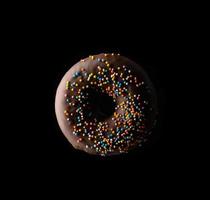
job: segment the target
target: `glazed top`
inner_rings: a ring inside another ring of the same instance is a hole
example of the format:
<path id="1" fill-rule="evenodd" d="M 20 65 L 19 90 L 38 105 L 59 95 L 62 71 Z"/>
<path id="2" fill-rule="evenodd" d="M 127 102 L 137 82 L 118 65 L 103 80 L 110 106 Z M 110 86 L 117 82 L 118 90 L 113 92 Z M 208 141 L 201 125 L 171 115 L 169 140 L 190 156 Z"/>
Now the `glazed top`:
<path id="1" fill-rule="evenodd" d="M 155 114 L 156 110 L 154 90 L 150 81 L 143 69 L 131 60 L 118 54 L 101 54 L 97 55 L 91 56 L 82 60 L 73 66 L 71 75 L 66 82 L 65 95 L 64 101 L 65 107 L 64 114 L 72 134 L 77 138 L 77 142 L 85 144 L 85 148 L 90 149 L 98 154 L 103 155 L 126 152 L 130 149 L 142 144 L 149 133 L 155 121 Z M 110 96 L 115 104 L 114 112 L 111 116 L 105 119 L 99 117 L 93 104 L 90 103 L 91 99 L 90 95 L 91 91 Z"/>

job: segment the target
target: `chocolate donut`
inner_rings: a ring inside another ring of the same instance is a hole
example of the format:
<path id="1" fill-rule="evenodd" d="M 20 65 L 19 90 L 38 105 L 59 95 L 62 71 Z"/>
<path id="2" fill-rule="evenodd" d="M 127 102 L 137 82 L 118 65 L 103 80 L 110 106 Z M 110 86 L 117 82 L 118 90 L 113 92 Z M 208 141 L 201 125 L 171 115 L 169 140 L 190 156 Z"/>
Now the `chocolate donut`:
<path id="1" fill-rule="evenodd" d="M 111 54 L 101 54 L 88 57 L 75 64 L 63 77 L 58 87 L 55 102 L 55 109 L 58 122 L 63 133 L 74 148 L 85 151 L 90 154 L 103 155 L 109 155 L 125 153 L 134 148 L 141 145 L 148 137 L 156 121 L 157 105 L 155 92 L 151 82 L 142 67 L 125 57 L 113 53 Z"/>

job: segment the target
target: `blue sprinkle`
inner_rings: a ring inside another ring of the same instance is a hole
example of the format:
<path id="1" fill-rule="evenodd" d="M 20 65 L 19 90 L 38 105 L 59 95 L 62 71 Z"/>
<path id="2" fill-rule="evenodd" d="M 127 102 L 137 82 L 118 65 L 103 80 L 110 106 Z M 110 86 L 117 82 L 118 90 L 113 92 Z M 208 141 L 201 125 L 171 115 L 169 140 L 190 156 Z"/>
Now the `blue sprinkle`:
<path id="1" fill-rule="evenodd" d="M 79 76 L 80 76 L 80 72 L 76 72 L 73 74 L 73 78 L 75 78 Z"/>

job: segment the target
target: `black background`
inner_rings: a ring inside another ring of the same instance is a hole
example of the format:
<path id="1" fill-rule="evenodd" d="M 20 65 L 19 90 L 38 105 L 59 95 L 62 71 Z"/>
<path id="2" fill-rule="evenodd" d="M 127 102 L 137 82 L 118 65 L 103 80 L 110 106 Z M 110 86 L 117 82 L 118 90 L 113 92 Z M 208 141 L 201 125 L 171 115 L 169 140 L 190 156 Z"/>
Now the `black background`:
<path id="1" fill-rule="evenodd" d="M 92 9 L 84 9 L 85 6 L 68 10 L 61 10 L 57 11 L 46 8 L 38 12 L 28 10 L 26 14 L 17 19 L 14 18 L 10 38 L 12 42 L 9 48 L 16 55 L 12 58 L 19 65 L 13 65 L 12 78 L 19 84 L 13 94 L 16 98 L 16 105 L 11 108 L 16 112 L 15 119 L 9 129 L 12 134 L 6 149 L 11 171 L 19 174 L 21 178 L 27 177 L 26 182 L 38 177 L 41 183 L 43 179 L 54 180 L 59 177 L 61 181 L 68 182 L 69 186 L 75 183 L 78 188 L 82 185 L 87 187 L 89 183 L 95 187 L 103 182 L 108 182 L 108 186 L 113 187 L 120 185 L 124 189 L 131 184 L 136 193 L 143 184 L 147 188 L 159 188 L 158 190 L 163 192 L 167 186 L 176 194 L 176 188 L 186 189 L 183 184 L 191 178 L 189 170 L 190 163 L 192 156 L 192 148 L 189 144 L 194 132 L 188 127 L 189 116 L 186 97 L 190 91 L 188 87 L 189 82 L 187 76 L 192 68 L 189 64 L 188 58 L 191 46 L 187 29 L 189 22 L 169 9 L 162 12 L 155 9 L 145 11 L 140 7 L 113 7 L 109 12 L 104 8 L 99 12 Z M 106 157 L 91 156 L 72 148 L 61 132 L 57 123 L 54 108 L 55 93 L 60 80 L 68 69 L 82 58 L 103 52 L 115 52 L 128 57 L 143 66 L 151 79 L 157 92 L 159 107 L 159 114 L 157 126 L 153 133 L 154 137 L 145 147 L 125 155 Z M 178 181 L 180 187 L 169 186 Z M 74 9 L 76 13 L 71 12 Z"/>
<path id="2" fill-rule="evenodd" d="M 171 61 L 172 56 L 167 54 L 164 46 L 153 42 L 149 41 L 149 43 L 141 43 L 142 40 L 140 35 L 139 42 L 136 37 L 135 39 L 130 39 L 131 45 L 128 44 L 129 42 L 125 40 L 123 44 L 117 42 L 117 39 L 108 38 L 104 41 L 99 37 L 91 39 L 86 36 L 87 41 L 81 46 L 81 42 L 79 37 L 78 42 L 74 43 L 74 38 L 69 38 L 64 41 L 59 41 L 56 45 L 55 41 L 51 44 L 47 43 L 44 52 L 42 50 L 38 52 L 40 61 L 35 68 L 37 77 L 33 75 L 32 78 L 36 80 L 31 84 L 34 89 L 36 98 L 32 97 L 36 105 L 34 113 L 38 112 L 36 116 L 39 118 L 37 120 L 38 124 L 34 128 L 34 129 L 38 128 L 39 130 L 34 131 L 34 138 L 38 145 L 33 149 L 41 158 L 44 154 L 52 161 L 60 160 L 66 164 L 76 161 L 98 162 L 117 161 L 131 161 L 138 162 L 145 158 L 149 162 L 155 162 L 160 159 L 165 159 L 169 152 L 164 150 L 170 147 L 171 153 L 175 153 L 171 146 L 176 140 L 175 133 L 167 134 L 167 127 L 171 121 L 166 116 L 167 97 L 167 95 L 170 89 L 169 82 L 171 73 L 169 69 L 174 65 Z M 153 144 L 148 146 L 148 149 L 142 152 L 136 152 L 126 155 L 104 158 L 86 155 L 85 153 L 79 152 L 73 149 L 62 134 L 60 130 L 55 117 L 54 104 L 56 88 L 65 72 L 75 63 L 82 58 L 92 54 L 96 54 L 101 52 L 119 52 L 141 64 L 145 67 L 156 88 L 159 100 L 160 114 L 158 126 L 157 130 L 154 131 L 158 141 Z"/>
<path id="3" fill-rule="evenodd" d="M 38 38 L 38 45 L 33 43 L 35 50 L 31 52 L 33 60 L 31 63 L 33 67 L 28 70 L 31 89 L 28 95 L 29 100 L 30 112 L 34 117 L 28 119 L 26 138 L 24 138 L 25 143 L 31 154 L 28 158 L 36 165 L 51 166 L 57 165 L 69 168 L 79 168 L 85 166 L 93 167 L 98 166 L 104 170 L 111 167 L 134 169 L 138 170 L 155 171 L 166 168 L 181 164 L 184 153 L 182 143 L 186 133 L 183 133 L 182 121 L 180 106 L 183 102 L 177 94 L 183 88 L 182 77 L 180 71 L 182 64 L 176 61 L 182 61 L 181 49 L 177 46 L 176 39 L 171 39 L 171 35 L 166 35 L 162 33 L 154 35 L 149 33 L 141 34 L 141 31 L 135 30 L 135 32 L 122 34 L 118 33 L 116 38 L 112 38 L 112 34 L 108 35 L 102 33 L 99 35 L 92 34 L 93 31 L 82 34 L 68 34 L 62 39 L 62 34 L 56 37 L 53 36 L 44 38 Z M 65 138 L 60 130 L 55 117 L 54 104 L 56 89 L 61 79 L 69 67 L 81 59 L 89 55 L 100 53 L 101 52 L 118 52 L 132 59 L 143 66 L 149 75 L 156 89 L 159 102 L 159 114 L 157 127 L 154 131 L 154 139 L 144 149 L 132 152 L 129 154 L 104 158 L 95 156 L 91 156 L 73 149 Z M 158 25 L 157 29 L 162 29 Z"/>

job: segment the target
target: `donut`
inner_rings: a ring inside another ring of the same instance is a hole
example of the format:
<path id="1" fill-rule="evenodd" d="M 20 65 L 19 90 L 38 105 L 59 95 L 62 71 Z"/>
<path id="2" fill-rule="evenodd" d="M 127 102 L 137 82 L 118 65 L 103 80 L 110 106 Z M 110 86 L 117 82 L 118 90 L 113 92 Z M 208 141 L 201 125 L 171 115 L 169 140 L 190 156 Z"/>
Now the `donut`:
<path id="1" fill-rule="evenodd" d="M 156 122 L 157 110 L 157 100 L 155 90 L 149 78 L 144 69 L 133 61 L 119 54 L 115 54 L 101 53 L 103 54 L 93 55 L 81 60 L 68 70 L 62 79 L 56 91 L 55 106 L 55 111 L 58 123 L 62 132 L 75 149 L 81 150 L 91 154 L 105 156 L 115 155 L 123 153 L 127 153 L 131 150 L 143 144 L 149 137 Z"/>

